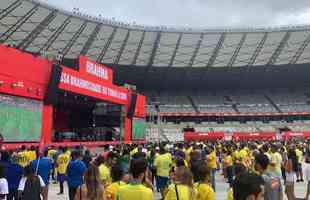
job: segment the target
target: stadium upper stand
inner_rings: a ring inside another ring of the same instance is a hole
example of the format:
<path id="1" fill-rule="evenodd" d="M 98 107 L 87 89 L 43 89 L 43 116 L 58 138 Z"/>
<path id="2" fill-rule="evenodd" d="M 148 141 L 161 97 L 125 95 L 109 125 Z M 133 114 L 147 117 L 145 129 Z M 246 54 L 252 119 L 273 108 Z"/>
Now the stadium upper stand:
<path id="1" fill-rule="evenodd" d="M 173 113 L 196 112 L 195 108 L 198 108 L 197 112 L 214 113 L 261 113 L 292 112 L 310 112 L 310 99 L 306 88 L 300 88 L 294 91 L 287 89 L 257 90 L 220 91 L 218 92 L 205 92 L 201 91 L 195 94 L 191 92 L 183 91 L 183 95 L 172 92 L 158 93 L 146 93 L 149 97 L 149 104 L 148 108 L 149 112 L 156 112 L 156 104 L 158 107 L 158 112 Z"/>
<path id="2" fill-rule="evenodd" d="M 310 39 L 310 25 L 272 28 L 216 29 L 211 30 L 207 29 L 199 30 L 189 28 L 185 29 L 178 29 L 161 26 L 153 27 L 140 26 L 135 24 L 124 23 L 113 20 L 81 13 L 78 8 L 68 11 L 48 5 L 42 1 L 18 0 L 0 0 L 0 39 L 1 43 L 11 44 L 20 49 L 35 53 L 59 53 L 65 58 L 77 58 L 80 53 L 100 63 L 106 63 L 122 65 L 168 67 L 221 67 L 225 66 L 232 67 L 243 66 L 272 65 L 306 63 L 310 61 L 310 49 L 309 45 Z"/>

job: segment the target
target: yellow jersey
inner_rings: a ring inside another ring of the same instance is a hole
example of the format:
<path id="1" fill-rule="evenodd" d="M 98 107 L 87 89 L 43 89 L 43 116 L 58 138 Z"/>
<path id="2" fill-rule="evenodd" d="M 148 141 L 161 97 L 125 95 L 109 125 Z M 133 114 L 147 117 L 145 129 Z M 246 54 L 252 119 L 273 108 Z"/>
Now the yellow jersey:
<path id="1" fill-rule="evenodd" d="M 172 165 L 172 161 L 171 154 L 169 153 L 164 153 L 166 154 L 161 154 L 156 157 L 154 161 L 154 166 L 156 167 L 157 175 L 158 176 L 165 177 L 169 177 L 169 173 Z"/>
<path id="2" fill-rule="evenodd" d="M 303 154 L 302 151 L 297 148 L 295 151 L 297 156 L 298 162 L 301 163 L 302 163 Z"/>
<path id="3" fill-rule="evenodd" d="M 177 190 L 179 198 L 179 200 L 192 200 L 196 199 L 196 195 L 197 193 L 195 189 L 190 189 L 188 186 L 184 185 L 177 185 Z M 176 186 L 173 184 L 172 183 L 169 187 L 165 197 L 164 200 L 177 200 L 176 191 Z"/>
<path id="4" fill-rule="evenodd" d="M 116 200 L 153 200 L 153 191 L 145 186 L 141 184 L 127 184 L 129 185 L 122 186 L 119 188 L 116 196 Z"/>
<path id="5" fill-rule="evenodd" d="M 68 164 L 70 160 L 70 156 L 68 154 L 64 153 L 63 153 L 59 155 L 57 159 L 57 172 L 60 174 L 66 174 Z"/>
<path id="6" fill-rule="evenodd" d="M 215 151 L 212 151 L 208 156 L 208 167 L 211 169 L 216 169 L 217 167 L 217 159 Z"/>
<path id="7" fill-rule="evenodd" d="M 109 185 L 106 189 L 106 194 L 107 200 L 116 200 L 116 195 L 118 191 L 121 186 L 125 186 L 126 184 L 125 182 L 121 181 L 117 182 L 115 182 Z"/>
<path id="8" fill-rule="evenodd" d="M 230 188 L 227 193 L 227 200 L 234 200 L 233 194 L 233 190 L 234 189 Z"/>
<path id="9" fill-rule="evenodd" d="M 111 175 L 110 168 L 108 168 L 105 164 L 101 164 L 98 169 L 99 169 L 100 177 L 100 178 L 104 184 L 105 185 L 107 185 L 111 184 L 112 180 Z"/>
<path id="10" fill-rule="evenodd" d="M 28 157 L 30 161 L 30 162 L 37 159 L 36 152 L 37 151 L 31 150 L 27 152 Z"/>
<path id="11" fill-rule="evenodd" d="M 30 164 L 30 160 L 29 155 L 27 151 L 22 151 L 17 154 L 18 158 L 18 162 L 17 162 L 20 166 L 24 167 Z"/>
<path id="12" fill-rule="evenodd" d="M 196 183 L 194 186 L 197 192 L 196 200 L 215 200 L 215 193 L 211 186 L 209 184 L 203 183 Z"/>

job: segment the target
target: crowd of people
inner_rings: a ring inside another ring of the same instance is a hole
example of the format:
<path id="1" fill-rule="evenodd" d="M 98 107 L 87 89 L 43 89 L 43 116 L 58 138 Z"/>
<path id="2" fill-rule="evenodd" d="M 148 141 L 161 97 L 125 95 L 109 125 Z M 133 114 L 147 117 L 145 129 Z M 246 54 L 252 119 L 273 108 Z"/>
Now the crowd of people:
<path id="1" fill-rule="evenodd" d="M 310 191 L 310 143 L 304 142 L 257 141 L 247 142 L 213 141 L 211 142 L 170 143 L 126 144 L 122 144 L 113 146 L 109 145 L 104 146 L 100 152 L 87 149 L 81 146 L 73 148 L 51 146 L 40 150 L 34 147 L 28 149 L 24 146 L 14 151 L 1 150 L 0 169 L 0 199 L 37 200 L 41 199 L 48 200 L 49 184 L 59 184 L 59 191 L 58 195 L 68 195 L 70 200 L 153 200 L 155 191 L 159 193 L 163 200 L 215 200 L 216 184 L 216 175 L 222 174 L 229 186 L 227 193 L 227 200 L 282 200 L 286 194 L 288 200 L 296 199 L 294 191 L 295 182 L 309 181 L 303 199 L 309 199 Z M 68 186 L 68 192 L 65 194 L 64 184 L 66 181 Z"/>

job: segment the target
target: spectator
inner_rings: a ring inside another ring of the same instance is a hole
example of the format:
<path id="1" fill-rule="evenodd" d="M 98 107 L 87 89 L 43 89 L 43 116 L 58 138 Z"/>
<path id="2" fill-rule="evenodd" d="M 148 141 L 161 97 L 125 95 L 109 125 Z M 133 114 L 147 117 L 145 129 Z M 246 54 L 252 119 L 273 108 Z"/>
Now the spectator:
<path id="1" fill-rule="evenodd" d="M 77 191 L 75 196 L 75 200 L 82 200 L 80 199 L 87 200 L 105 200 L 104 187 L 100 179 L 98 167 L 92 164 L 90 164 L 85 174 L 85 184 L 81 185 Z"/>
<path id="2" fill-rule="evenodd" d="M 143 185 L 143 180 L 147 177 L 145 176 L 147 169 L 147 160 L 143 158 L 139 158 L 137 159 L 132 159 L 130 165 L 130 172 L 132 176 L 132 178 L 131 182 L 127 185 L 120 187 L 117 194 L 117 200 L 153 200 L 153 191 L 149 188 Z"/>
<path id="3" fill-rule="evenodd" d="M 283 193 L 280 177 L 275 174 L 271 172 L 267 172 L 267 168 L 269 164 L 269 160 L 267 156 L 264 154 L 257 154 L 255 158 L 255 168 L 257 172 L 261 175 L 264 180 L 265 184 L 265 200 L 282 200 L 283 198 Z"/>
<path id="4" fill-rule="evenodd" d="M 216 152 L 214 148 L 215 147 L 211 147 L 210 149 L 209 147 L 210 152 L 207 157 L 208 165 L 208 166 L 211 170 L 211 182 L 213 190 L 216 191 L 216 186 L 215 179 L 217 167 L 217 161 Z"/>
<path id="5" fill-rule="evenodd" d="M 285 164 L 285 169 L 286 179 L 285 183 L 286 187 L 286 192 L 288 200 L 295 200 L 294 185 L 295 179 L 296 181 L 296 173 L 298 170 L 298 161 L 295 149 L 291 147 L 290 148 L 288 151 L 288 159 L 286 163 Z"/>
<path id="6" fill-rule="evenodd" d="M 233 191 L 233 195 L 235 200 L 264 200 L 264 181 L 262 177 L 256 174 L 252 173 L 244 173 L 240 175 L 240 177 L 234 182 Z"/>
<path id="7" fill-rule="evenodd" d="M 83 157 L 83 161 L 87 168 L 88 168 L 89 165 L 92 160 L 91 154 L 89 150 L 86 150 L 84 156 Z"/>
<path id="8" fill-rule="evenodd" d="M 52 169 L 52 165 L 49 159 L 48 157 L 47 159 L 47 151 L 44 151 L 43 156 L 41 155 L 39 155 L 39 151 L 37 151 L 37 159 L 31 162 L 31 164 L 30 164 L 32 168 L 35 172 L 35 174 L 40 175 L 44 182 L 45 186 L 43 189 L 43 200 L 47 200 L 48 198 L 48 192 L 49 178 L 50 170 Z"/>
<path id="9" fill-rule="evenodd" d="M 17 200 L 18 198 L 18 186 L 23 174 L 23 169 L 20 165 L 16 163 L 17 161 L 17 157 L 15 156 L 12 157 L 11 161 L 10 161 L 8 152 L 5 151 L 1 153 L 1 163 L 0 165 L 3 165 L 5 168 L 5 178 L 6 178 L 8 183 L 9 193 L 7 196 L 7 200 L 13 200 L 13 199 Z"/>
<path id="10" fill-rule="evenodd" d="M 118 189 L 122 186 L 126 185 L 126 182 L 123 181 L 124 176 L 124 172 L 120 164 L 117 164 L 113 166 L 111 170 L 112 182 L 106 189 L 106 195 L 108 200 L 116 200 L 116 196 Z"/>
<path id="11" fill-rule="evenodd" d="M 303 157 L 303 153 L 301 149 L 303 149 L 298 145 L 295 151 L 296 151 L 297 160 L 298 160 L 297 176 L 297 182 L 304 182 L 303 177 L 302 163 Z"/>
<path id="12" fill-rule="evenodd" d="M 24 200 L 41 200 L 41 194 L 43 197 L 43 189 L 45 186 L 45 184 L 43 180 L 40 175 L 35 175 L 33 168 L 30 166 L 26 166 L 24 169 L 24 176 L 21 180 L 19 184 L 18 191 L 19 199 Z"/>
<path id="13" fill-rule="evenodd" d="M 211 178 L 211 170 L 210 170 L 205 162 L 206 161 L 200 161 L 196 172 L 192 172 L 195 173 L 197 173 L 198 182 L 194 184 L 197 191 L 197 196 L 196 200 L 214 200 L 215 198 L 215 194 L 210 184 Z"/>
<path id="14" fill-rule="evenodd" d="M 173 200 L 177 199 L 182 200 L 191 200 L 196 198 L 196 192 L 194 188 L 193 187 L 193 176 L 189 169 L 188 169 L 184 167 L 180 167 L 176 169 L 176 181 L 175 183 L 170 185 L 166 194 L 164 198 L 166 200 Z"/>
<path id="15" fill-rule="evenodd" d="M 67 170 L 67 174 L 69 193 L 69 200 L 74 200 L 76 194 L 77 188 L 79 188 L 83 183 L 83 176 L 86 170 L 86 166 L 85 165 L 80 159 L 80 152 L 78 151 L 73 151 L 71 154 L 71 160 L 68 165 Z"/>
<path id="16" fill-rule="evenodd" d="M 60 192 L 58 193 L 59 195 L 63 194 L 64 190 L 64 186 L 63 185 L 66 178 L 67 167 L 70 160 L 70 156 L 69 155 L 63 148 L 59 148 L 60 153 L 57 158 L 56 162 L 57 166 L 57 178 L 59 182 L 60 188 Z"/>
<path id="17" fill-rule="evenodd" d="M 305 197 L 305 200 L 308 200 L 310 195 L 310 153 L 309 149 L 306 153 L 306 155 L 304 167 L 304 177 L 307 182 L 307 189 Z"/>
<path id="18" fill-rule="evenodd" d="M 169 173 L 172 165 L 172 161 L 171 154 L 166 152 L 165 148 L 162 145 L 160 148 L 160 155 L 157 156 L 154 161 L 154 166 L 156 169 L 156 179 L 157 187 L 160 191 L 162 195 L 163 197 L 164 195 L 164 191 L 168 184 L 169 177 Z"/>
<path id="19" fill-rule="evenodd" d="M 6 197 L 9 193 L 7 178 L 6 180 L 5 175 L 5 170 L 6 170 L 4 166 L 2 165 L 0 165 L 0 198 L 1 200 L 4 199 L 2 200 L 6 199 Z"/>

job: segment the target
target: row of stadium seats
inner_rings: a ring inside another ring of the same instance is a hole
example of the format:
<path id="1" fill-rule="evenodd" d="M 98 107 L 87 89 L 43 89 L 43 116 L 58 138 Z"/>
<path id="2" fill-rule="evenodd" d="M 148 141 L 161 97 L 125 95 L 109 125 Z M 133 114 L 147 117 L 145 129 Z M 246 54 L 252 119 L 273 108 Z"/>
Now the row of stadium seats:
<path id="1" fill-rule="evenodd" d="M 164 112 L 168 113 L 189 112 L 196 112 L 223 113 L 255 113 L 278 112 L 310 112 L 310 96 L 306 89 L 302 89 L 295 91 L 291 91 L 287 89 L 278 89 L 271 91 L 258 90 L 256 91 L 241 91 L 209 93 L 209 92 L 190 93 L 187 92 L 183 94 L 190 94 L 190 96 L 172 92 L 157 94 L 154 92 L 145 94 L 149 97 L 148 112 Z"/>

